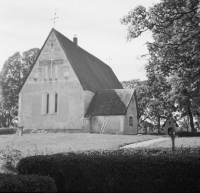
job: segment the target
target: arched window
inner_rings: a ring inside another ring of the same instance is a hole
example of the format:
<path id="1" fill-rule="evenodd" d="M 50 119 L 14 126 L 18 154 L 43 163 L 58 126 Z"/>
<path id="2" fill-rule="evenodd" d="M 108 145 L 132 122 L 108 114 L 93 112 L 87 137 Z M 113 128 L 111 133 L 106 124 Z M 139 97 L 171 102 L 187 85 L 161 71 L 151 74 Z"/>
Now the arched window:
<path id="1" fill-rule="evenodd" d="M 48 114 L 49 112 L 50 98 L 50 96 L 48 92 L 46 90 L 42 95 L 42 114 Z"/>
<path id="2" fill-rule="evenodd" d="M 52 91 L 51 98 L 51 113 L 53 114 L 54 113 L 58 113 L 58 94 L 55 90 L 53 93 Z"/>
<path id="3" fill-rule="evenodd" d="M 59 94 L 55 93 L 55 113 L 59 112 L 58 111 L 58 95 Z"/>
<path id="4" fill-rule="evenodd" d="M 129 126 L 133 126 L 133 116 L 130 116 L 129 119 Z"/>
<path id="5" fill-rule="evenodd" d="M 46 114 L 50 113 L 49 112 L 49 92 L 46 97 Z"/>

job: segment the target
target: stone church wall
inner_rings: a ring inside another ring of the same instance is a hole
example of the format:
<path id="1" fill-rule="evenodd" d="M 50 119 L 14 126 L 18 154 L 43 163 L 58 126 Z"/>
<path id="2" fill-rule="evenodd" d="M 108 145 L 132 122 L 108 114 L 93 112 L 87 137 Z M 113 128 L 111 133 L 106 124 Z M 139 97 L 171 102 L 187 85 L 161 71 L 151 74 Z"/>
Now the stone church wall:
<path id="1" fill-rule="evenodd" d="M 136 103 L 134 98 L 133 96 L 131 100 L 128 108 L 127 111 L 124 122 L 124 134 L 137 134 L 138 132 L 137 126 L 138 128 L 137 112 Z M 131 115 L 133 118 L 133 126 L 130 126 L 129 123 L 129 119 Z"/>
<path id="2" fill-rule="evenodd" d="M 103 116 L 92 116 L 90 120 L 91 128 L 91 133 L 100 133 L 104 120 L 107 120 L 107 122 L 106 126 L 104 130 L 104 133 L 111 134 L 119 134 L 123 133 L 123 129 L 124 117 L 123 115 L 116 115 L 114 116 L 107 116 L 109 117 Z"/>
<path id="3" fill-rule="evenodd" d="M 84 114 L 83 95 L 83 90 L 79 81 L 71 66 L 69 61 L 65 55 L 54 34 L 51 34 L 49 38 L 43 48 L 40 55 L 37 60 L 19 95 L 19 125 L 24 127 L 26 129 L 82 129 L 83 119 Z M 48 100 L 52 101 L 52 93 L 58 93 L 58 106 L 56 114 L 53 110 L 55 103 L 50 102 L 49 113 L 45 113 L 45 103 L 43 99 L 44 93 L 49 93 L 50 99 Z M 51 48 L 51 43 L 53 43 L 53 48 Z M 50 59 L 52 62 L 49 63 Z"/>

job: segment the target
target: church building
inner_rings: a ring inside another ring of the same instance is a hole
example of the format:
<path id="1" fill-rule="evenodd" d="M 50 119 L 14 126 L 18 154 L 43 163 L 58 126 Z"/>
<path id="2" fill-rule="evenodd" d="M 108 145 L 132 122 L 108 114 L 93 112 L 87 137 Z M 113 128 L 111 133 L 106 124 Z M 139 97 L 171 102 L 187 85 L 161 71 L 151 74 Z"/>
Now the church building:
<path id="1" fill-rule="evenodd" d="M 39 129 L 46 130 L 62 130 L 74 132 L 103 133 L 126 134 L 137 134 L 137 127 L 138 123 L 137 114 L 137 102 L 135 90 L 129 89 L 124 89 L 112 70 L 109 66 L 85 50 L 78 46 L 78 39 L 74 37 L 73 42 L 54 29 L 52 29 L 48 36 L 26 78 L 19 92 L 19 103 L 18 122 L 19 126 L 23 126 L 25 130 Z"/>

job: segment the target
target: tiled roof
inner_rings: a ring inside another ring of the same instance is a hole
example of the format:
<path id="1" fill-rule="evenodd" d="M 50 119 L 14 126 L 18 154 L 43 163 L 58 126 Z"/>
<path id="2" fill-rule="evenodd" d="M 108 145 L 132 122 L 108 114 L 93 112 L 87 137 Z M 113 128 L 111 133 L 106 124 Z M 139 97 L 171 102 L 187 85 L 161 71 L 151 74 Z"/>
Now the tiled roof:
<path id="1" fill-rule="evenodd" d="M 101 90 L 96 93 L 91 102 L 88 110 L 85 116 L 86 117 L 102 115 L 125 115 L 131 99 L 135 93 L 136 92 L 132 89 L 109 89 L 107 90 Z"/>
<path id="2" fill-rule="evenodd" d="M 50 35 L 52 31 L 54 31 L 56 36 L 64 51 L 66 55 L 69 60 L 71 65 L 81 84 L 84 90 L 88 90 L 93 92 L 97 92 L 98 90 L 105 89 L 123 89 L 122 85 L 121 84 L 110 67 L 100 60 L 80 47 L 78 46 L 59 32 L 54 29 L 53 28 L 49 34 Z M 31 68 L 22 86 L 20 87 L 19 91 L 19 93 L 22 88 L 26 80 L 35 64 L 34 62 L 34 64 Z M 49 36 L 48 36 L 44 44 L 41 49 L 35 62 L 36 62 Z"/>
<path id="3" fill-rule="evenodd" d="M 88 90 L 94 92 L 95 92 L 102 89 L 121 89 L 123 88 L 121 84 L 115 75 L 110 67 L 100 60 L 80 47 L 60 33 L 54 29 L 54 31 L 65 53 L 69 60 L 71 65 L 79 80 L 84 90 Z"/>

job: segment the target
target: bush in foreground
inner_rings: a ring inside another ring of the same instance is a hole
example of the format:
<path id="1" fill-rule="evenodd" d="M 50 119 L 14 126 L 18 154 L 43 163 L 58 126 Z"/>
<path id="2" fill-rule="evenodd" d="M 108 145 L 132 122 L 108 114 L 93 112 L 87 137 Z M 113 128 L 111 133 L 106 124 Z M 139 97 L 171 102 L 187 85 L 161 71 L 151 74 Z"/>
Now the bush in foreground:
<path id="1" fill-rule="evenodd" d="M 112 192 L 114 191 L 119 192 L 123 191 L 142 192 L 196 192 L 200 191 L 200 181 L 199 177 L 200 165 L 200 148 L 179 148 L 174 155 L 170 149 L 161 149 L 139 149 L 127 150 L 103 151 L 93 151 L 70 153 L 66 154 L 42 155 L 24 158 L 19 163 L 16 168 L 20 174 L 35 174 L 47 176 L 48 175 L 54 178 L 58 191 L 63 192 L 70 191 L 83 192 Z"/>
<path id="2" fill-rule="evenodd" d="M 46 176 L 30 175 L 18 175 L 4 174 L 0 174 L 0 192 L 57 192 L 57 191 L 54 180 L 51 178 Z"/>
<path id="3" fill-rule="evenodd" d="M 15 168 L 17 164 L 22 157 L 21 153 L 20 151 L 16 149 L 15 145 L 12 141 L 11 144 L 7 145 L 5 149 L 1 150 L 0 151 L 0 160 L 2 161 L 1 166 L 0 168 L 5 171 L 15 172 Z"/>
<path id="4" fill-rule="evenodd" d="M 196 132 L 196 133 L 184 131 L 179 131 L 181 132 L 177 132 L 176 135 L 179 137 L 200 137 L 200 132 Z"/>

